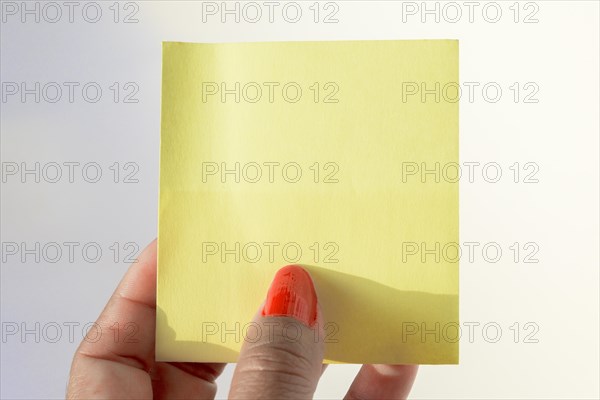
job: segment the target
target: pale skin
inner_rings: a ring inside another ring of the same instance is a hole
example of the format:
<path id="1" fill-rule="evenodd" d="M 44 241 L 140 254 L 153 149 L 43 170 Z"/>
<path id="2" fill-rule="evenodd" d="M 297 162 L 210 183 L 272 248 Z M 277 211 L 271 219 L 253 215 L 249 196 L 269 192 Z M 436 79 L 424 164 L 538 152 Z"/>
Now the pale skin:
<path id="1" fill-rule="evenodd" d="M 131 266 L 108 302 L 97 321 L 103 332 L 112 333 L 100 336 L 97 341 L 82 341 L 74 356 L 67 391 L 67 399 L 177 399 L 214 398 L 217 389 L 215 381 L 226 365 L 221 363 L 183 363 L 155 361 L 156 271 L 156 240 L 140 254 L 137 262 Z M 244 343 L 231 385 L 230 398 L 312 398 L 323 369 L 324 342 L 314 340 L 296 343 L 277 341 Z M 417 365 L 363 365 L 346 394 L 345 399 L 387 399 L 404 398 L 408 396 L 417 372 Z M 118 337 L 124 337 L 131 333 L 131 322 L 137 327 L 135 340 L 115 340 L 115 326 L 123 330 Z M 267 321 L 295 321 L 288 317 L 262 317 L 258 312 L 254 321 L 260 323 Z M 309 333 L 311 328 L 301 324 Z M 307 333 L 306 337 L 315 337 Z"/>

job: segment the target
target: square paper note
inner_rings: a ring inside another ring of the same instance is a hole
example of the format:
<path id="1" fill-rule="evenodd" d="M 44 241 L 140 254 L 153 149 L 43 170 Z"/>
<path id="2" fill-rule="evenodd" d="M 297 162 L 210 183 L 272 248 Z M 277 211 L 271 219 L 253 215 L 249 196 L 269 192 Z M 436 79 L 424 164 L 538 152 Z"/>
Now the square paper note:
<path id="1" fill-rule="evenodd" d="M 325 321 L 327 362 L 374 363 L 458 363 L 458 186 L 456 177 L 458 157 L 458 42 L 447 40 L 411 41 L 376 41 L 202 44 L 164 43 L 163 52 L 157 320 L 157 359 L 174 361 L 235 362 L 252 318 L 262 302 L 277 268 L 294 263 L 304 265 L 313 277 Z"/>

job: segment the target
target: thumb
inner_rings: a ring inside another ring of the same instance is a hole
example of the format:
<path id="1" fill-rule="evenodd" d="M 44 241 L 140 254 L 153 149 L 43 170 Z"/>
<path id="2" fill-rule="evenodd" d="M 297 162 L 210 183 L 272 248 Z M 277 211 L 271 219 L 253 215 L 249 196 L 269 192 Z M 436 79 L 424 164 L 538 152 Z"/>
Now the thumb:
<path id="1" fill-rule="evenodd" d="M 257 334 L 245 338 L 234 374 L 229 395 L 230 399 L 284 398 L 288 399 L 308 399 L 312 398 L 321 374 L 324 349 L 322 320 L 312 279 L 307 271 L 297 265 L 288 265 L 277 272 L 268 292 L 266 301 L 260 312 L 255 316 L 253 325 L 256 329 Z"/>

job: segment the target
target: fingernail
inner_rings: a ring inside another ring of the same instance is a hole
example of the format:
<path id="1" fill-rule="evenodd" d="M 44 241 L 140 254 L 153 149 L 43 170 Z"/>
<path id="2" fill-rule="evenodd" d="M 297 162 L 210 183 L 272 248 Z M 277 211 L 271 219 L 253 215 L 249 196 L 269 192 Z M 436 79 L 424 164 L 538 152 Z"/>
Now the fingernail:
<path id="1" fill-rule="evenodd" d="M 317 305 L 317 299 L 316 294 L 312 280 L 308 272 L 301 267 L 296 265 L 289 265 L 280 269 L 276 274 L 268 292 L 267 297 L 262 313 L 263 316 L 285 316 L 292 317 L 300 321 L 309 326 L 313 326 L 316 321 Z"/>

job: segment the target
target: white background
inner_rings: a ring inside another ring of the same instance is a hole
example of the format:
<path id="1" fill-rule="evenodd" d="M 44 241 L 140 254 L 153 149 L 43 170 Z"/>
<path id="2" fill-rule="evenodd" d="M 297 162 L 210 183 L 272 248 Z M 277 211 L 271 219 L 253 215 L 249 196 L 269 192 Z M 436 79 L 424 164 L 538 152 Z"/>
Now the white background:
<path id="1" fill-rule="evenodd" d="M 59 183 L 48 183 L 42 175 L 38 184 L 33 174 L 3 176 L 1 199 L 3 262 L 1 272 L 3 340 L 1 354 L 1 398 L 63 398 L 72 356 L 85 324 L 94 321 L 127 267 L 124 246 L 131 242 L 142 248 L 156 236 L 160 113 L 161 42 L 172 40 L 193 42 L 443 38 L 460 39 L 460 82 L 479 82 L 472 102 L 464 92 L 460 107 L 460 162 L 498 163 L 503 175 L 499 182 L 490 184 L 491 171 L 484 177 L 479 168 L 472 183 L 463 176 L 460 189 L 460 242 L 480 242 L 473 260 L 461 259 L 461 358 L 459 366 L 422 366 L 411 396 L 418 398 L 598 398 L 599 353 L 598 162 L 599 134 L 599 4 L 594 1 L 553 1 L 521 2 L 516 23 L 513 2 L 479 2 L 469 22 L 469 7 L 460 1 L 448 6 L 439 2 L 440 21 L 432 14 L 421 21 L 422 2 L 337 2 L 337 23 L 322 23 L 323 14 L 335 9 L 320 3 L 320 21 L 315 24 L 310 2 L 300 2 L 303 13 L 299 23 L 288 23 L 282 16 L 282 1 L 270 24 L 265 6 L 260 22 L 235 21 L 232 15 L 222 24 L 219 14 L 204 21 L 201 2 L 137 1 L 136 23 L 122 23 L 123 17 L 136 8 L 120 3 L 119 22 L 115 24 L 110 2 L 98 2 L 103 13 L 99 23 L 86 22 L 81 13 L 85 2 L 78 3 L 72 24 L 65 5 L 61 21 L 50 23 L 57 10 L 48 8 L 36 24 L 34 15 L 11 14 L 2 2 L 1 53 L 2 108 L 1 117 L 1 152 L 3 173 L 16 163 L 32 169 L 37 162 L 54 176 L 51 163 L 80 162 L 71 184 L 64 165 Z M 79 82 L 72 104 L 65 86 L 59 102 L 35 101 L 34 96 L 7 95 L 6 83 Z M 357 370 L 356 365 L 333 365 L 324 374 L 315 398 L 342 397 Z M 33 248 L 36 244 L 77 242 L 73 263 L 65 252 L 55 264 L 43 255 L 37 263 L 34 255 L 8 254 L 10 242 Z M 96 81 L 104 90 L 98 103 L 89 103 L 80 95 L 83 84 Z M 82 179 L 81 165 L 98 162 L 104 175 L 97 184 Z M 104 252 L 97 263 L 84 260 L 81 250 L 85 243 L 96 243 Z M 480 252 L 486 242 L 502 247 L 502 258 L 493 264 Z M 493 104 L 494 90 L 485 99 L 480 88 L 488 82 L 502 87 L 502 96 Z M 122 102 L 127 81 L 138 86 L 137 103 Z M 230 365 L 220 379 L 218 397 L 226 397 L 232 370 Z M 126 162 L 137 164 L 136 183 L 123 183 Z M 524 163 L 539 166 L 534 183 L 524 183 Z M 117 104 L 109 86 L 118 81 L 121 90 Z M 6 335 L 14 325 L 35 333 Z M 533 86 L 539 88 L 531 104 L 523 101 Z M 521 174 L 516 184 L 511 164 L 520 163 Z M 116 184 L 110 166 L 117 162 L 121 173 Z M 516 103 L 510 85 L 519 82 L 520 97 Z M 53 344 L 55 324 L 62 327 L 62 336 Z M 523 262 L 533 248 L 538 263 Z M 518 259 L 509 247 L 517 241 L 520 247 Z M 66 323 L 76 323 L 72 342 Z M 112 244 L 116 242 L 121 249 L 115 262 Z M 499 21 L 493 24 L 497 7 L 503 11 Z M 479 323 L 470 336 L 468 323 Z M 454 23 L 457 7 L 463 18 Z M 522 21 L 533 11 L 532 22 Z"/>

